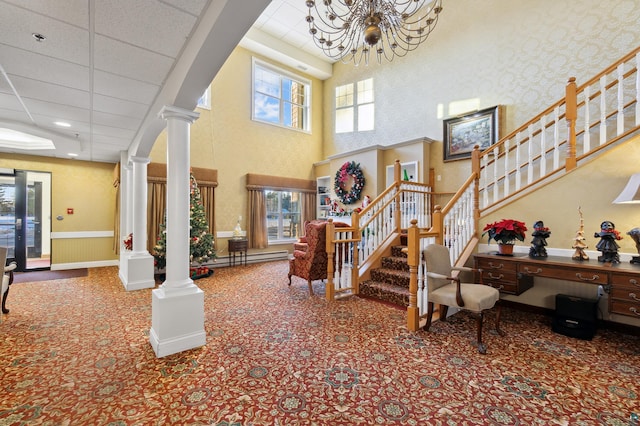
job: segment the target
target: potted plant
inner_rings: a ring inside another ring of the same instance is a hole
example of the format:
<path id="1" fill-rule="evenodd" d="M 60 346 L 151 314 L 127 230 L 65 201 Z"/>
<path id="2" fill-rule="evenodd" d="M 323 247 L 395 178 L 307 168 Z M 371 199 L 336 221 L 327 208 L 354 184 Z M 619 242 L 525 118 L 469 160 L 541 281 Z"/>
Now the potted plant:
<path id="1" fill-rule="evenodd" d="M 513 251 L 513 246 L 517 240 L 524 241 L 525 237 L 526 226 L 524 222 L 511 219 L 502 219 L 502 220 L 492 223 L 487 224 L 483 230 L 482 236 L 488 233 L 489 243 L 493 238 L 498 244 L 498 250 L 500 254 L 511 254 Z"/>

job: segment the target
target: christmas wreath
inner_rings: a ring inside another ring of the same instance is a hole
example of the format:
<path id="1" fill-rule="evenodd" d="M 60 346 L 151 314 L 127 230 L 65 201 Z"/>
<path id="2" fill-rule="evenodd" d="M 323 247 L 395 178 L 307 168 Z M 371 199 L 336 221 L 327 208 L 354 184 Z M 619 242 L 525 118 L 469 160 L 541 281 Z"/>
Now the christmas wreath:
<path id="1" fill-rule="evenodd" d="M 334 189 L 337 196 L 344 205 L 352 204 L 359 200 L 361 195 L 361 192 L 365 184 L 365 178 L 363 173 L 358 164 L 353 161 L 344 163 L 341 168 L 337 172 L 335 178 L 335 184 Z M 344 185 L 349 181 L 349 177 L 353 177 L 353 184 L 348 192 Z"/>

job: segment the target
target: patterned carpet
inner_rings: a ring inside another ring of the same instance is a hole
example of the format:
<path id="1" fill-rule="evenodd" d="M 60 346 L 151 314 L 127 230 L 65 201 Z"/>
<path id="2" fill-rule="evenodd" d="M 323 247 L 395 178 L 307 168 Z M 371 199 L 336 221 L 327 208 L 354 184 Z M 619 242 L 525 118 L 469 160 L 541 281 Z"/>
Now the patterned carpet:
<path id="1" fill-rule="evenodd" d="M 151 290 L 125 292 L 118 279 L 116 267 L 91 269 L 87 277 L 12 285 L 8 306 L 11 310 L 0 326 L 4 341 L 0 348 L 2 367 L 0 402 L 0 425 L 368 425 L 372 424 L 435 425 L 628 425 L 631 412 L 640 410 L 640 338 L 602 329 L 591 342 L 552 333 L 549 318 L 504 308 L 502 327 L 507 336 L 485 332 L 488 354 L 482 357 L 470 343 L 475 334 L 474 319 L 460 312 L 447 323 L 435 322 L 430 332 L 407 332 L 404 312 L 388 305 L 355 297 L 330 303 L 323 299 L 324 284 L 316 283 L 314 297 L 309 297 L 306 282 L 295 278 L 292 287 L 287 287 L 287 261 L 280 261 L 232 268 L 218 268 L 212 277 L 196 281 L 205 293 L 207 346 L 157 360 L 147 340 L 151 321 Z"/>

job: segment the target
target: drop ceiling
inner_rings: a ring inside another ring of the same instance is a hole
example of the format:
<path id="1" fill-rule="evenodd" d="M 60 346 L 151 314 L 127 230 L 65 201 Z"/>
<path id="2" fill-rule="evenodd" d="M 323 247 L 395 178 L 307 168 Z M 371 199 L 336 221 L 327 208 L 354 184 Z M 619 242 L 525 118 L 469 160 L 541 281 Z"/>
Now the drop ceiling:
<path id="1" fill-rule="evenodd" d="M 0 147 L 0 152 L 68 158 L 71 153 L 81 160 L 117 163 L 123 152 L 133 155 L 147 155 L 165 123 L 156 115 L 165 104 L 193 111 L 198 100 L 231 52 L 238 44 L 321 78 L 330 77 L 331 65 L 313 45 L 304 20 L 306 13 L 303 0 L 57 0 L 0 0 L 0 127 L 23 132 L 54 141 L 55 149 L 26 150 L 15 147 Z M 60 127 L 56 122 L 67 122 L 70 127 Z"/>

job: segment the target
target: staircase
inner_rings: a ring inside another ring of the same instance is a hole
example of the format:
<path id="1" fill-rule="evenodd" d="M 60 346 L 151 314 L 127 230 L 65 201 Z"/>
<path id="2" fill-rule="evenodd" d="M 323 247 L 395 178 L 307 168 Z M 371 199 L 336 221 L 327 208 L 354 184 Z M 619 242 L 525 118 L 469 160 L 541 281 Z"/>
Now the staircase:
<path id="1" fill-rule="evenodd" d="M 409 305 L 409 298 L 410 294 L 409 290 L 410 276 L 406 253 L 402 251 L 406 246 L 406 237 L 402 237 L 404 245 L 399 245 L 391 247 L 391 255 L 382 258 L 381 267 L 371 270 L 371 279 L 361 282 L 358 295 L 390 303 L 406 309 Z"/>

